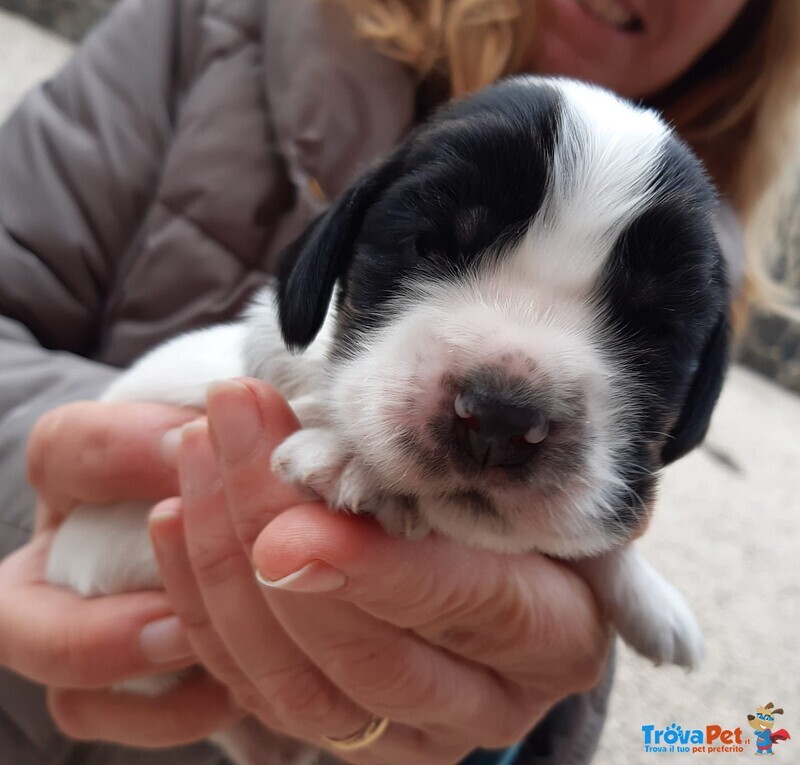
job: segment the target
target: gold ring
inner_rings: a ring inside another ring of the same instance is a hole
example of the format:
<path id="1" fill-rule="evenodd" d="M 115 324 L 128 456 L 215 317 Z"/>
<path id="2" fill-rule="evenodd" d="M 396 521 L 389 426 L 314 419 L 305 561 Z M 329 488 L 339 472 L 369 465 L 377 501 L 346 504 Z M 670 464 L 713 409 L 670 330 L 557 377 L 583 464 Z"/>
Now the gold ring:
<path id="1" fill-rule="evenodd" d="M 343 751 L 355 751 L 368 747 L 382 737 L 386 730 L 390 721 L 386 718 L 373 717 L 365 726 L 355 733 L 347 737 L 339 739 L 323 736 L 322 737 L 325 742 L 334 748 Z"/>

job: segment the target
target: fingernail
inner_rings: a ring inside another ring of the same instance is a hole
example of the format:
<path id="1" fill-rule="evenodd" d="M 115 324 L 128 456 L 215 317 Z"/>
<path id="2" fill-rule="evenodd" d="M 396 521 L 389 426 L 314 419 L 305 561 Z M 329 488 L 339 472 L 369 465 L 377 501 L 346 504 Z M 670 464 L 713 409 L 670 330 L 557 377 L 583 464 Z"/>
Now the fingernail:
<path id="1" fill-rule="evenodd" d="M 173 497 L 162 501 L 155 505 L 151 511 L 149 517 L 149 523 L 154 524 L 164 521 L 172 520 L 179 517 L 181 506 L 181 499 L 178 497 Z"/>
<path id="2" fill-rule="evenodd" d="M 182 625 L 177 616 L 171 616 L 150 623 L 142 629 L 139 640 L 142 653 L 151 664 L 167 664 L 192 658 L 194 654 L 189 643 Z"/>
<path id="3" fill-rule="evenodd" d="M 275 580 L 267 579 L 258 569 L 255 575 L 258 582 L 267 588 L 306 593 L 323 593 L 335 591 L 343 587 L 347 583 L 347 578 L 344 573 L 320 561 L 313 561 L 302 568 L 282 578 Z"/>
<path id="4" fill-rule="evenodd" d="M 179 473 L 181 488 L 181 494 L 184 499 L 201 498 L 213 493 L 221 487 L 221 480 L 216 456 L 213 450 L 208 433 L 208 425 L 204 422 L 195 422 L 182 427 L 182 445 L 179 457 Z"/>
<path id="5" fill-rule="evenodd" d="M 249 389 L 241 383 L 234 381 L 213 384 L 208 391 L 208 397 L 211 428 L 217 445 L 225 462 L 235 463 L 251 455 L 257 448 L 263 432 L 260 411 Z"/>
<path id="6" fill-rule="evenodd" d="M 160 446 L 160 455 L 165 465 L 173 469 L 177 468 L 178 455 L 181 442 L 181 435 L 182 427 L 176 427 L 167 431 L 162 438 Z"/>

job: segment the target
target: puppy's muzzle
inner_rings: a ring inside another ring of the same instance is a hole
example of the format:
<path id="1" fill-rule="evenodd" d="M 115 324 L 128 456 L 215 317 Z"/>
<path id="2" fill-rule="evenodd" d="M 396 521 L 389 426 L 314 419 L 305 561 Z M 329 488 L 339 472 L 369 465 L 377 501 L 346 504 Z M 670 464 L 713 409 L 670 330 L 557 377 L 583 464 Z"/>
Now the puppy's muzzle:
<path id="1" fill-rule="evenodd" d="M 457 441 L 480 468 L 521 466 L 539 450 L 541 443 L 548 437 L 549 421 L 545 412 L 524 394 L 510 386 L 499 386 L 480 381 L 465 384 L 455 399 L 454 408 L 457 420 L 455 430 Z"/>

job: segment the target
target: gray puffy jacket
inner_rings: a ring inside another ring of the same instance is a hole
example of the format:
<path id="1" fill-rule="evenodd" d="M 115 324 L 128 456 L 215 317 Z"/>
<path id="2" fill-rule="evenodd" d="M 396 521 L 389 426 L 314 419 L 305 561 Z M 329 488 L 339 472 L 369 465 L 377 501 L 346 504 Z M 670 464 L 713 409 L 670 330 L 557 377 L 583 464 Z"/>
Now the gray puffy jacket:
<path id="1" fill-rule="evenodd" d="M 0 131 L 0 558 L 23 543 L 31 532 L 33 496 L 25 481 L 24 448 L 32 424 L 45 411 L 67 401 L 94 397 L 115 375 L 153 345 L 182 331 L 234 317 L 254 290 L 268 279 L 280 250 L 375 158 L 389 150 L 414 123 L 416 84 L 411 72 L 354 39 L 347 20 L 329 5 L 308 0 L 124 0 L 78 50 L 63 72 L 28 96 Z M 203 745 L 175 752 L 135 752 L 105 745 L 76 745 L 62 738 L 46 715 L 42 690 L 9 673 L 0 671 L 0 762 L 18 765 L 59 765 L 68 763 L 212 763 L 220 757 Z M 532 733 L 520 763 L 578 764 L 589 761 L 602 727 L 611 672 L 595 692 L 567 699 Z"/>

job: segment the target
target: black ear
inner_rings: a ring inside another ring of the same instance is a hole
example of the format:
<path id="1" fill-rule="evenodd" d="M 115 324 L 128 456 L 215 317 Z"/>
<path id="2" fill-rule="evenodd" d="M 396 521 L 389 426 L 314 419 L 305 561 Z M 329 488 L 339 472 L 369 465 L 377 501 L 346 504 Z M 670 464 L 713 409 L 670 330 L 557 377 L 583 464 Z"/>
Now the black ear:
<path id="1" fill-rule="evenodd" d="M 405 153 L 402 147 L 380 164 L 372 168 L 349 189 L 329 210 L 314 221 L 304 234 L 284 251 L 278 277 L 278 303 L 280 326 L 285 343 L 291 350 L 302 349 L 311 343 L 323 324 L 336 282 L 347 270 L 364 217 L 369 208 L 400 171 Z"/>
<path id="2" fill-rule="evenodd" d="M 661 452 L 662 464 L 667 465 L 682 457 L 701 443 L 708 429 L 713 409 L 721 390 L 728 363 L 730 336 L 730 329 L 727 313 L 722 313 L 707 340 L 698 366 L 693 378 L 681 412 Z"/>

